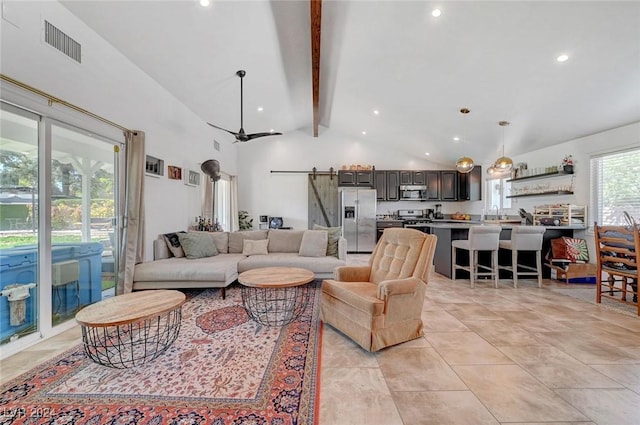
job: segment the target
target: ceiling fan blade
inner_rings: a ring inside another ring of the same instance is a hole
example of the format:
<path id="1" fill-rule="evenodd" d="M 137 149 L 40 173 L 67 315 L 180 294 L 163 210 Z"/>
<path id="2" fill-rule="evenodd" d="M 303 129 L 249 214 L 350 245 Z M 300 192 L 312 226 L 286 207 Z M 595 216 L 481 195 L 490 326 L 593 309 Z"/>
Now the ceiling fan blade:
<path id="1" fill-rule="evenodd" d="M 217 129 L 222 130 L 231 134 L 235 136 L 239 135 L 237 134 L 239 133 L 234 132 L 207 122 L 207 124 Z"/>
<path id="2" fill-rule="evenodd" d="M 278 132 L 263 132 L 261 133 L 255 133 L 246 135 L 248 141 L 249 140 L 250 140 L 261 137 L 278 135 L 282 135 L 282 133 Z"/>

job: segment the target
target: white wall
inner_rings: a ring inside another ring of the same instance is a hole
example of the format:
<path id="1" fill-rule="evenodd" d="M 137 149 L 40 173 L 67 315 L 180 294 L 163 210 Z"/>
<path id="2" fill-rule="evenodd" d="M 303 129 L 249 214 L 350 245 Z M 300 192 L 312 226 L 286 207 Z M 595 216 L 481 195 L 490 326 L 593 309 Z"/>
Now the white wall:
<path id="1" fill-rule="evenodd" d="M 332 167 L 337 171 L 344 165 L 358 164 L 363 165 L 372 165 L 381 170 L 395 169 L 399 170 L 454 169 L 454 163 L 447 167 L 430 162 L 427 157 L 421 158 L 394 149 L 392 142 L 382 145 L 369 142 L 365 137 L 358 139 L 347 137 L 322 127 L 319 138 L 313 138 L 310 131 L 299 131 L 281 136 L 268 137 L 242 144 L 238 149 L 239 195 L 239 208 L 247 210 L 254 219 L 254 227 L 257 227 L 258 215 L 283 216 L 285 225 L 300 229 L 306 229 L 308 217 L 308 186 L 306 174 L 276 174 L 269 171 L 311 171 L 314 166 L 320 171 L 325 171 Z M 480 202 L 381 202 L 378 206 L 378 213 L 383 214 L 400 209 L 418 209 L 431 208 L 437 203 L 443 203 L 442 211 L 446 214 L 458 211 L 473 210 L 479 214 L 482 207 Z"/>
<path id="2" fill-rule="evenodd" d="M 568 203 L 583 205 L 590 205 L 590 160 L 592 156 L 608 152 L 612 152 L 640 146 L 640 122 L 565 142 L 551 147 L 530 152 L 526 154 L 513 157 L 515 163 L 526 162 L 529 168 L 543 168 L 547 166 L 559 165 L 564 157 L 570 154 L 574 159 L 574 175 L 551 179 L 537 180 L 530 180 L 525 183 L 520 181 L 519 186 L 533 185 L 539 183 L 548 183 L 553 185 L 562 184 L 573 184 L 574 195 L 513 198 L 511 211 L 515 213 L 519 207 L 531 212 L 535 205 L 545 204 Z M 589 223 L 593 222 L 593 218 L 589 216 Z"/>
<path id="3" fill-rule="evenodd" d="M 0 22 L 2 36 L 0 70 L 3 74 L 96 114 L 127 128 L 144 131 L 146 135 L 146 153 L 165 160 L 165 176 L 161 178 L 145 177 L 146 228 L 145 258 L 152 258 L 152 241 L 158 234 L 185 228 L 195 216 L 200 214 L 200 188 L 188 186 L 179 181 L 167 179 L 166 166 L 172 165 L 199 170 L 199 163 L 212 158 L 220 160 L 223 171 L 233 175 L 237 174 L 236 149 L 231 143 L 223 142 L 220 153 L 213 149 L 213 131 L 203 121 L 57 2 L 50 1 L 36 2 L 3 1 L 3 18 Z M 77 63 L 42 41 L 42 27 L 45 19 L 82 44 L 82 64 Z M 3 90 L 1 98 L 21 103 L 19 97 L 12 94 L 13 90 Z M 37 112 L 48 114 L 46 103 Z M 69 116 L 74 114 L 66 111 Z"/>
<path id="4" fill-rule="evenodd" d="M 433 169 L 454 168 L 431 163 L 426 159 L 419 158 L 393 149 L 393 143 L 383 146 L 368 142 L 365 138 L 359 139 L 349 138 L 323 128 L 319 138 L 314 138 L 307 132 L 300 131 L 280 137 L 270 137 L 246 143 L 239 147 L 239 207 L 249 212 L 257 227 L 258 215 L 284 216 L 285 225 L 303 229 L 307 227 L 307 174 L 271 174 L 271 170 L 310 171 L 314 166 L 319 170 L 338 169 L 343 165 L 358 164 L 365 165 L 372 164 L 378 169 Z M 514 198 L 511 209 L 506 213 L 516 215 L 519 207 L 531 211 L 534 205 L 552 203 L 589 204 L 589 159 L 591 155 L 640 145 L 640 122 L 597 134 L 561 143 L 555 146 L 513 157 L 514 162 L 526 162 L 530 168 L 558 165 L 566 154 L 572 154 L 575 162 L 574 196 Z M 450 214 L 459 211 L 471 214 L 480 214 L 485 201 L 473 202 L 442 202 L 444 214 Z M 380 202 L 377 211 L 382 214 L 402 208 L 430 208 L 437 202 Z M 489 165 L 483 164 L 483 174 Z"/>

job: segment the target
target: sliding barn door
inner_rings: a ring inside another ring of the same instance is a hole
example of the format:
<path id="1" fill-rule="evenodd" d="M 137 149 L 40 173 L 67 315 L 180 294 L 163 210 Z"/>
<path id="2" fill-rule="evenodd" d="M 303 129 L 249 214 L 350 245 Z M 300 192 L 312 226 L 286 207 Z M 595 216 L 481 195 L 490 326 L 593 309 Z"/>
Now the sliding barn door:
<path id="1" fill-rule="evenodd" d="M 339 204 L 338 179 L 336 175 L 331 176 L 327 175 L 315 175 L 309 174 L 308 179 L 308 226 L 311 230 L 314 224 L 330 227 L 336 227 L 340 226 L 339 213 Z"/>

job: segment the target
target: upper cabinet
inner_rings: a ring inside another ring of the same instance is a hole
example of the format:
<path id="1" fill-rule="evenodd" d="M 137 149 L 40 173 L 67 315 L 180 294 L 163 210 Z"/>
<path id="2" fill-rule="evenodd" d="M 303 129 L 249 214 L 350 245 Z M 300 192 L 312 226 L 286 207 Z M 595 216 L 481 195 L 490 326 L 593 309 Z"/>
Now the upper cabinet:
<path id="1" fill-rule="evenodd" d="M 458 201 L 477 201 L 482 199 L 481 195 L 482 191 L 482 172 L 480 166 L 475 166 L 470 173 L 458 173 Z"/>
<path id="2" fill-rule="evenodd" d="M 374 170 L 338 170 L 338 186 L 364 187 L 368 187 L 370 188 L 374 187 Z"/>
<path id="3" fill-rule="evenodd" d="M 401 170 L 403 171 L 399 171 L 399 175 L 400 185 L 425 185 L 426 183 L 425 175 L 425 171 Z"/>
<path id="4" fill-rule="evenodd" d="M 378 201 L 383 201 L 387 199 L 386 171 L 374 171 L 374 187 L 376 190 L 376 196 Z"/>
<path id="5" fill-rule="evenodd" d="M 385 171 L 386 183 L 386 200 L 391 201 L 400 201 L 399 184 L 399 171 Z"/>
<path id="6" fill-rule="evenodd" d="M 382 201 L 397 201 L 400 199 L 399 194 L 399 171 L 381 171 L 379 170 L 374 172 L 375 187 L 377 194 L 377 200 Z"/>
<path id="7" fill-rule="evenodd" d="M 339 186 L 364 187 L 372 187 L 376 189 L 378 201 L 400 201 L 400 186 L 409 185 L 426 186 L 426 201 L 476 201 L 481 200 L 482 186 L 482 168 L 477 166 L 469 173 L 464 174 L 453 170 L 365 170 L 361 171 L 347 170 L 338 171 L 339 181 Z"/>
<path id="8" fill-rule="evenodd" d="M 458 172 L 454 170 L 449 170 L 447 171 L 440 171 L 440 200 L 445 201 L 458 201 Z"/>
<path id="9" fill-rule="evenodd" d="M 440 200 L 440 171 L 424 171 L 425 179 L 425 184 L 427 187 L 427 200 Z"/>

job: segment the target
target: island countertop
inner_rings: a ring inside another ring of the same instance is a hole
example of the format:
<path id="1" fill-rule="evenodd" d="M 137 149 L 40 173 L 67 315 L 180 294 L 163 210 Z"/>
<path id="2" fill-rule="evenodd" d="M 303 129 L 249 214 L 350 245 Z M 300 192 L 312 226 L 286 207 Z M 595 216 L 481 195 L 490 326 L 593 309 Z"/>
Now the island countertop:
<path id="1" fill-rule="evenodd" d="M 424 225 L 425 227 L 449 229 L 469 229 L 470 226 L 475 225 L 500 225 L 504 229 L 511 229 L 517 226 L 523 226 L 522 224 L 516 223 L 483 223 L 475 221 L 476 222 L 472 221 L 467 223 L 461 222 L 438 222 L 428 223 Z M 534 226 L 537 227 L 542 227 L 546 229 L 571 230 L 583 230 L 587 229 L 587 225 L 582 225 L 574 224 L 576 225 L 552 226 Z"/>

